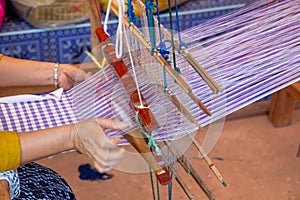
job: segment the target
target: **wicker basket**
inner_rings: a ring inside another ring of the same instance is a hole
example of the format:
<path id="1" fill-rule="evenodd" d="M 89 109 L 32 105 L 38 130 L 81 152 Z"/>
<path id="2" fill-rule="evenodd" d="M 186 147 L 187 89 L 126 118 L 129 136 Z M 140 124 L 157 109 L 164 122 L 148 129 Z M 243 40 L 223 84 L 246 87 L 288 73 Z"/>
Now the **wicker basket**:
<path id="1" fill-rule="evenodd" d="M 66 0 L 11 0 L 13 6 L 16 10 L 17 14 L 26 21 L 36 27 L 47 28 L 56 27 L 78 23 L 85 21 L 89 19 L 88 6 L 89 5 L 85 5 L 76 11 L 73 6 L 73 2 L 78 6 L 83 0 L 72 0 L 74 1 Z"/>

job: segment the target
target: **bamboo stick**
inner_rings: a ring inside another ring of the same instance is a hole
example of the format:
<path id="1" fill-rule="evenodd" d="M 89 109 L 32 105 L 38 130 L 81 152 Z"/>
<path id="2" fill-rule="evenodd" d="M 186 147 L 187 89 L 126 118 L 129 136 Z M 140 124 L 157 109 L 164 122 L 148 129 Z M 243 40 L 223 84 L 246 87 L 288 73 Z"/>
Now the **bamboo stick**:
<path id="1" fill-rule="evenodd" d="M 170 100 L 183 115 L 191 122 L 195 124 L 198 128 L 202 128 L 200 124 L 198 122 L 190 113 L 181 103 L 179 100 L 172 91 L 168 88 L 167 87 L 165 93 Z M 139 65 L 143 66 L 143 63 L 141 58 L 137 56 L 134 50 L 132 49 L 131 48 L 131 53 Z M 163 88 L 163 84 L 162 83 L 158 83 L 158 86 L 162 88 Z"/>
<path id="2" fill-rule="evenodd" d="M 189 199 L 189 200 L 193 200 L 194 198 L 194 196 L 192 192 L 188 187 L 179 174 L 171 167 L 170 168 L 172 172 L 175 177 L 175 179 L 178 183 L 179 185 L 182 189 Z"/>
<path id="3" fill-rule="evenodd" d="M 181 103 L 177 97 L 173 94 L 171 90 L 167 88 L 166 91 L 166 93 L 168 97 L 171 101 L 184 116 L 191 122 L 195 124 L 198 128 L 202 128 L 200 124 L 198 122 L 190 113 Z"/>
<path id="4" fill-rule="evenodd" d="M 171 179 L 166 167 L 164 167 L 160 166 L 158 162 L 152 153 L 149 149 L 148 145 L 140 129 L 136 129 L 136 130 L 129 131 L 125 134 L 123 135 L 130 143 L 141 155 L 147 162 L 153 170 L 158 180 L 161 185 L 166 185 L 170 183 Z"/>
<path id="5" fill-rule="evenodd" d="M 215 200 L 215 197 L 213 193 L 212 192 L 204 182 L 201 178 L 197 171 L 194 168 L 188 161 L 185 157 L 184 155 L 180 155 L 177 160 L 181 165 L 183 167 L 185 171 L 191 175 L 198 185 L 209 199 L 211 200 Z M 179 155 L 179 154 L 176 150 L 171 144 L 169 141 L 165 141 L 165 143 L 170 150 L 173 155 Z"/>
<path id="6" fill-rule="evenodd" d="M 204 159 L 208 165 L 209 167 L 213 172 L 220 182 L 226 187 L 227 185 L 224 179 L 219 171 L 211 160 L 201 146 L 198 142 L 189 135 L 188 135 L 192 140 L 194 145 L 198 150 L 201 155 Z"/>

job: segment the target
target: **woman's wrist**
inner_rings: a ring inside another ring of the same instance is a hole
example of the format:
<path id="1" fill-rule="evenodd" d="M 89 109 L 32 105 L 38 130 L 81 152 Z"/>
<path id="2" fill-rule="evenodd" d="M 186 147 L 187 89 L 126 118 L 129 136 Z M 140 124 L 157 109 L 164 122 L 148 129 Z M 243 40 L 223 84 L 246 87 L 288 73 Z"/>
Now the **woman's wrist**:
<path id="1" fill-rule="evenodd" d="M 76 150 L 75 142 L 75 138 L 77 133 L 76 124 L 72 124 L 68 126 L 70 127 L 68 134 L 67 145 L 68 150 L 72 150 L 74 149 Z"/>
<path id="2" fill-rule="evenodd" d="M 59 71 L 59 63 L 55 63 L 53 69 L 53 83 L 55 88 L 59 87 L 58 86 Z"/>

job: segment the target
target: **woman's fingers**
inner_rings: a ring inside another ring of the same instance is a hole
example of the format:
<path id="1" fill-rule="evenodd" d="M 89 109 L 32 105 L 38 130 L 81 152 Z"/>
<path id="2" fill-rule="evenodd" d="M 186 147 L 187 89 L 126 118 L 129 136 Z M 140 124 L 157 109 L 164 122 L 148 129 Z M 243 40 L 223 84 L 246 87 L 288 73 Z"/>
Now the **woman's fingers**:
<path id="1" fill-rule="evenodd" d="M 100 126 L 104 129 L 110 129 L 119 130 L 127 128 L 128 125 L 125 123 L 117 120 L 109 119 L 102 118 L 98 118 L 97 121 Z"/>
<path id="2" fill-rule="evenodd" d="M 93 165 L 94 163 L 94 166 L 97 170 L 98 171 L 101 173 L 104 173 L 109 171 L 113 168 L 112 167 L 104 165 L 103 164 L 98 162 L 94 160 Z"/>
<path id="3" fill-rule="evenodd" d="M 75 134 L 74 145 L 78 151 L 90 156 L 93 160 L 97 161 L 98 165 L 97 169 L 100 171 L 106 171 L 113 166 L 119 163 L 124 153 L 124 149 L 118 147 L 117 145 L 121 138 L 115 138 L 109 139 L 104 133 L 103 129 L 122 129 L 128 126 L 124 123 L 119 121 L 108 119 L 99 118 L 97 119 L 88 119 L 80 122 L 75 126 L 76 130 Z M 102 165 L 98 164 L 102 162 Z"/>
<path id="4" fill-rule="evenodd" d="M 105 154 L 97 156 L 96 159 L 98 161 L 102 163 L 107 166 L 111 166 L 112 167 L 119 163 L 124 153 L 124 151 L 123 150 L 120 150 L 116 151 L 112 151 L 114 152 L 110 151 L 112 152 L 105 151 Z"/>
<path id="5" fill-rule="evenodd" d="M 99 170 L 102 165 L 102 168 L 111 168 L 120 162 L 121 158 L 122 158 L 124 153 L 124 149 L 123 149 L 116 147 L 117 148 L 109 149 L 102 149 L 102 151 L 101 152 L 97 152 L 97 154 L 93 154 L 93 159 L 98 162 Z M 101 166 L 100 164 L 101 162 Z"/>
<path id="6" fill-rule="evenodd" d="M 106 164 L 111 166 L 117 164 L 120 160 L 122 157 L 124 153 L 124 149 L 120 148 L 117 145 L 117 141 L 118 143 L 119 139 L 111 139 L 105 138 L 100 147 L 103 150 L 95 152 L 94 157 L 97 157 L 98 160 Z"/>

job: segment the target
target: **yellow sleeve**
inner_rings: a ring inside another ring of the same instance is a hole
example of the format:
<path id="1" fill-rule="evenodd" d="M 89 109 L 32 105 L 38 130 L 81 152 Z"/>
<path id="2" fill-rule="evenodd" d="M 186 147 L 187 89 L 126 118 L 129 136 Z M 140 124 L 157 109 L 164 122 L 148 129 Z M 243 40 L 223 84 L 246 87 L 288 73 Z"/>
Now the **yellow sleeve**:
<path id="1" fill-rule="evenodd" d="M 20 162 L 21 152 L 19 139 L 17 133 L 8 131 L 0 131 L 0 172 L 2 172 L 15 169 L 20 165 Z"/>
<path id="2" fill-rule="evenodd" d="M 2 59 L 3 55 L 3 54 L 0 53 L 0 61 Z"/>

